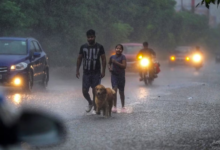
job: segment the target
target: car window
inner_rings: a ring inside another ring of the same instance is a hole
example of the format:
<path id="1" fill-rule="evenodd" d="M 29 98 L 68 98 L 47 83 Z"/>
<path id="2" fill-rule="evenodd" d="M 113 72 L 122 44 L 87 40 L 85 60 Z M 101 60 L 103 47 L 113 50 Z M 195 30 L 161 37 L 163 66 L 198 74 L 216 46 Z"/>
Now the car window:
<path id="1" fill-rule="evenodd" d="M 124 47 L 124 53 L 129 54 L 136 54 L 141 48 L 142 50 L 142 46 L 136 45 L 127 45 L 125 46 Z"/>
<path id="2" fill-rule="evenodd" d="M 187 47 L 183 46 L 181 47 L 177 47 L 175 50 L 176 53 L 187 53 L 191 51 L 191 47 Z"/>
<path id="3" fill-rule="evenodd" d="M 27 54 L 27 50 L 26 41 L 20 40 L 0 40 L 0 54 L 11 55 L 23 55 Z"/>
<path id="4" fill-rule="evenodd" d="M 34 46 L 33 42 L 30 42 L 30 51 L 31 51 L 35 52 L 36 50 L 35 46 Z"/>
<path id="5" fill-rule="evenodd" d="M 39 45 L 39 44 L 35 41 L 33 42 L 36 49 L 36 52 L 42 52 L 42 51 Z"/>

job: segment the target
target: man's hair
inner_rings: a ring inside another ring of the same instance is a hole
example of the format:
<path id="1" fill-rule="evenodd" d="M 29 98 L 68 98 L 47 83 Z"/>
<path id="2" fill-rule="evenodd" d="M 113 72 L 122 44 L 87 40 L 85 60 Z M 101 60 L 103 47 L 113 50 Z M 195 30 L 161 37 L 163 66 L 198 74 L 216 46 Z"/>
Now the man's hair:
<path id="1" fill-rule="evenodd" d="M 144 41 L 146 42 L 143 42 L 143 46 L 148 46 L 148 42 Z"/>
<path id="2" fill-rule="evenodd" d="M 87 31 L 86 34 L 88 36 L 95 36 L 95 31 L 92 29 L 91 29 Z"/>

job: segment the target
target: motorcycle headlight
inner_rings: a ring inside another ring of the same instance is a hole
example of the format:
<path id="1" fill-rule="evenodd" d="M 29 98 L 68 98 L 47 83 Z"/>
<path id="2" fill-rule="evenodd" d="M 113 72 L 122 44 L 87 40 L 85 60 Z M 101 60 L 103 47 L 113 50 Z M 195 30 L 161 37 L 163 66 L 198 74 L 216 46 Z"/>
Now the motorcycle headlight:
<path id="1" fill-rule="evenodd" d="M 149 65 L 149 59 L 145 58 L 143 58 L 140 63 L 141 63 L 141 66 L 145 67 Z"/>
<path id="2" fill-rule="evenodd" d="M 23 62 L 17 64 L 16 65 L 12 65 L 10 69 L 12 70 L 10 71 L 14 71 L 25 70 L 23 69 L 27 68 L 27 63 Z"/>
<path id="3" fill-rule="evenodd" d="M 200 62 L 202 58 L 201 55 L 197 54 L 196 53 L 193 57 L 193 61 L 196 62 Z"/>
<path id="4" fill-rule="evenodd" d="M 171 56 L 170 59 L 171 61 L 175 61 L 175 56 Z"/>

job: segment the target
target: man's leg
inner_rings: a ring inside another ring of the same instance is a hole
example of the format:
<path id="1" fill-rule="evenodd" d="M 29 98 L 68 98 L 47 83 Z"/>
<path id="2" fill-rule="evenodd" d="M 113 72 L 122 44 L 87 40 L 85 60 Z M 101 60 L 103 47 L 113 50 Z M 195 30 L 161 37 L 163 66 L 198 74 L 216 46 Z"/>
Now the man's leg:
<path id="1" fill-rule="evenodd" d="M 86 100 L 87 100 L 89 105 L 92 105 L 93 104 L 91 98 L 90 99 L 89 89 L 87 89 L 83 88 L 83 95 Z"/>
<path id="2" fill-rule="evenodd" d="M 83 74 L 83 81 L 82 92 L 84 97 L 88 102 L 88 106 L 86 110 L 86 112 L 90 112 L 92 108 L 93 104 L 91 98 L 90 99 L 89 89 L 91 85 L 91 78 L 90 80 L 91 76 L 92 75 L 89 75 Z"/>

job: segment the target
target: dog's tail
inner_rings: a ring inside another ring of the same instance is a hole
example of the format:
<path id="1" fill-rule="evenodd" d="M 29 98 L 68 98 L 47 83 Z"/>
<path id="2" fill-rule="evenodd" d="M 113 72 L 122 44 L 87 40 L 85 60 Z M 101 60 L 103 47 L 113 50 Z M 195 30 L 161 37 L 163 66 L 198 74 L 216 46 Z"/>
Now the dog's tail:
<path id="1" fill-rule="evenodd" d="M 116 94 L 115 90 L 113 89 L 111 89 L 113 94 Z"/>

